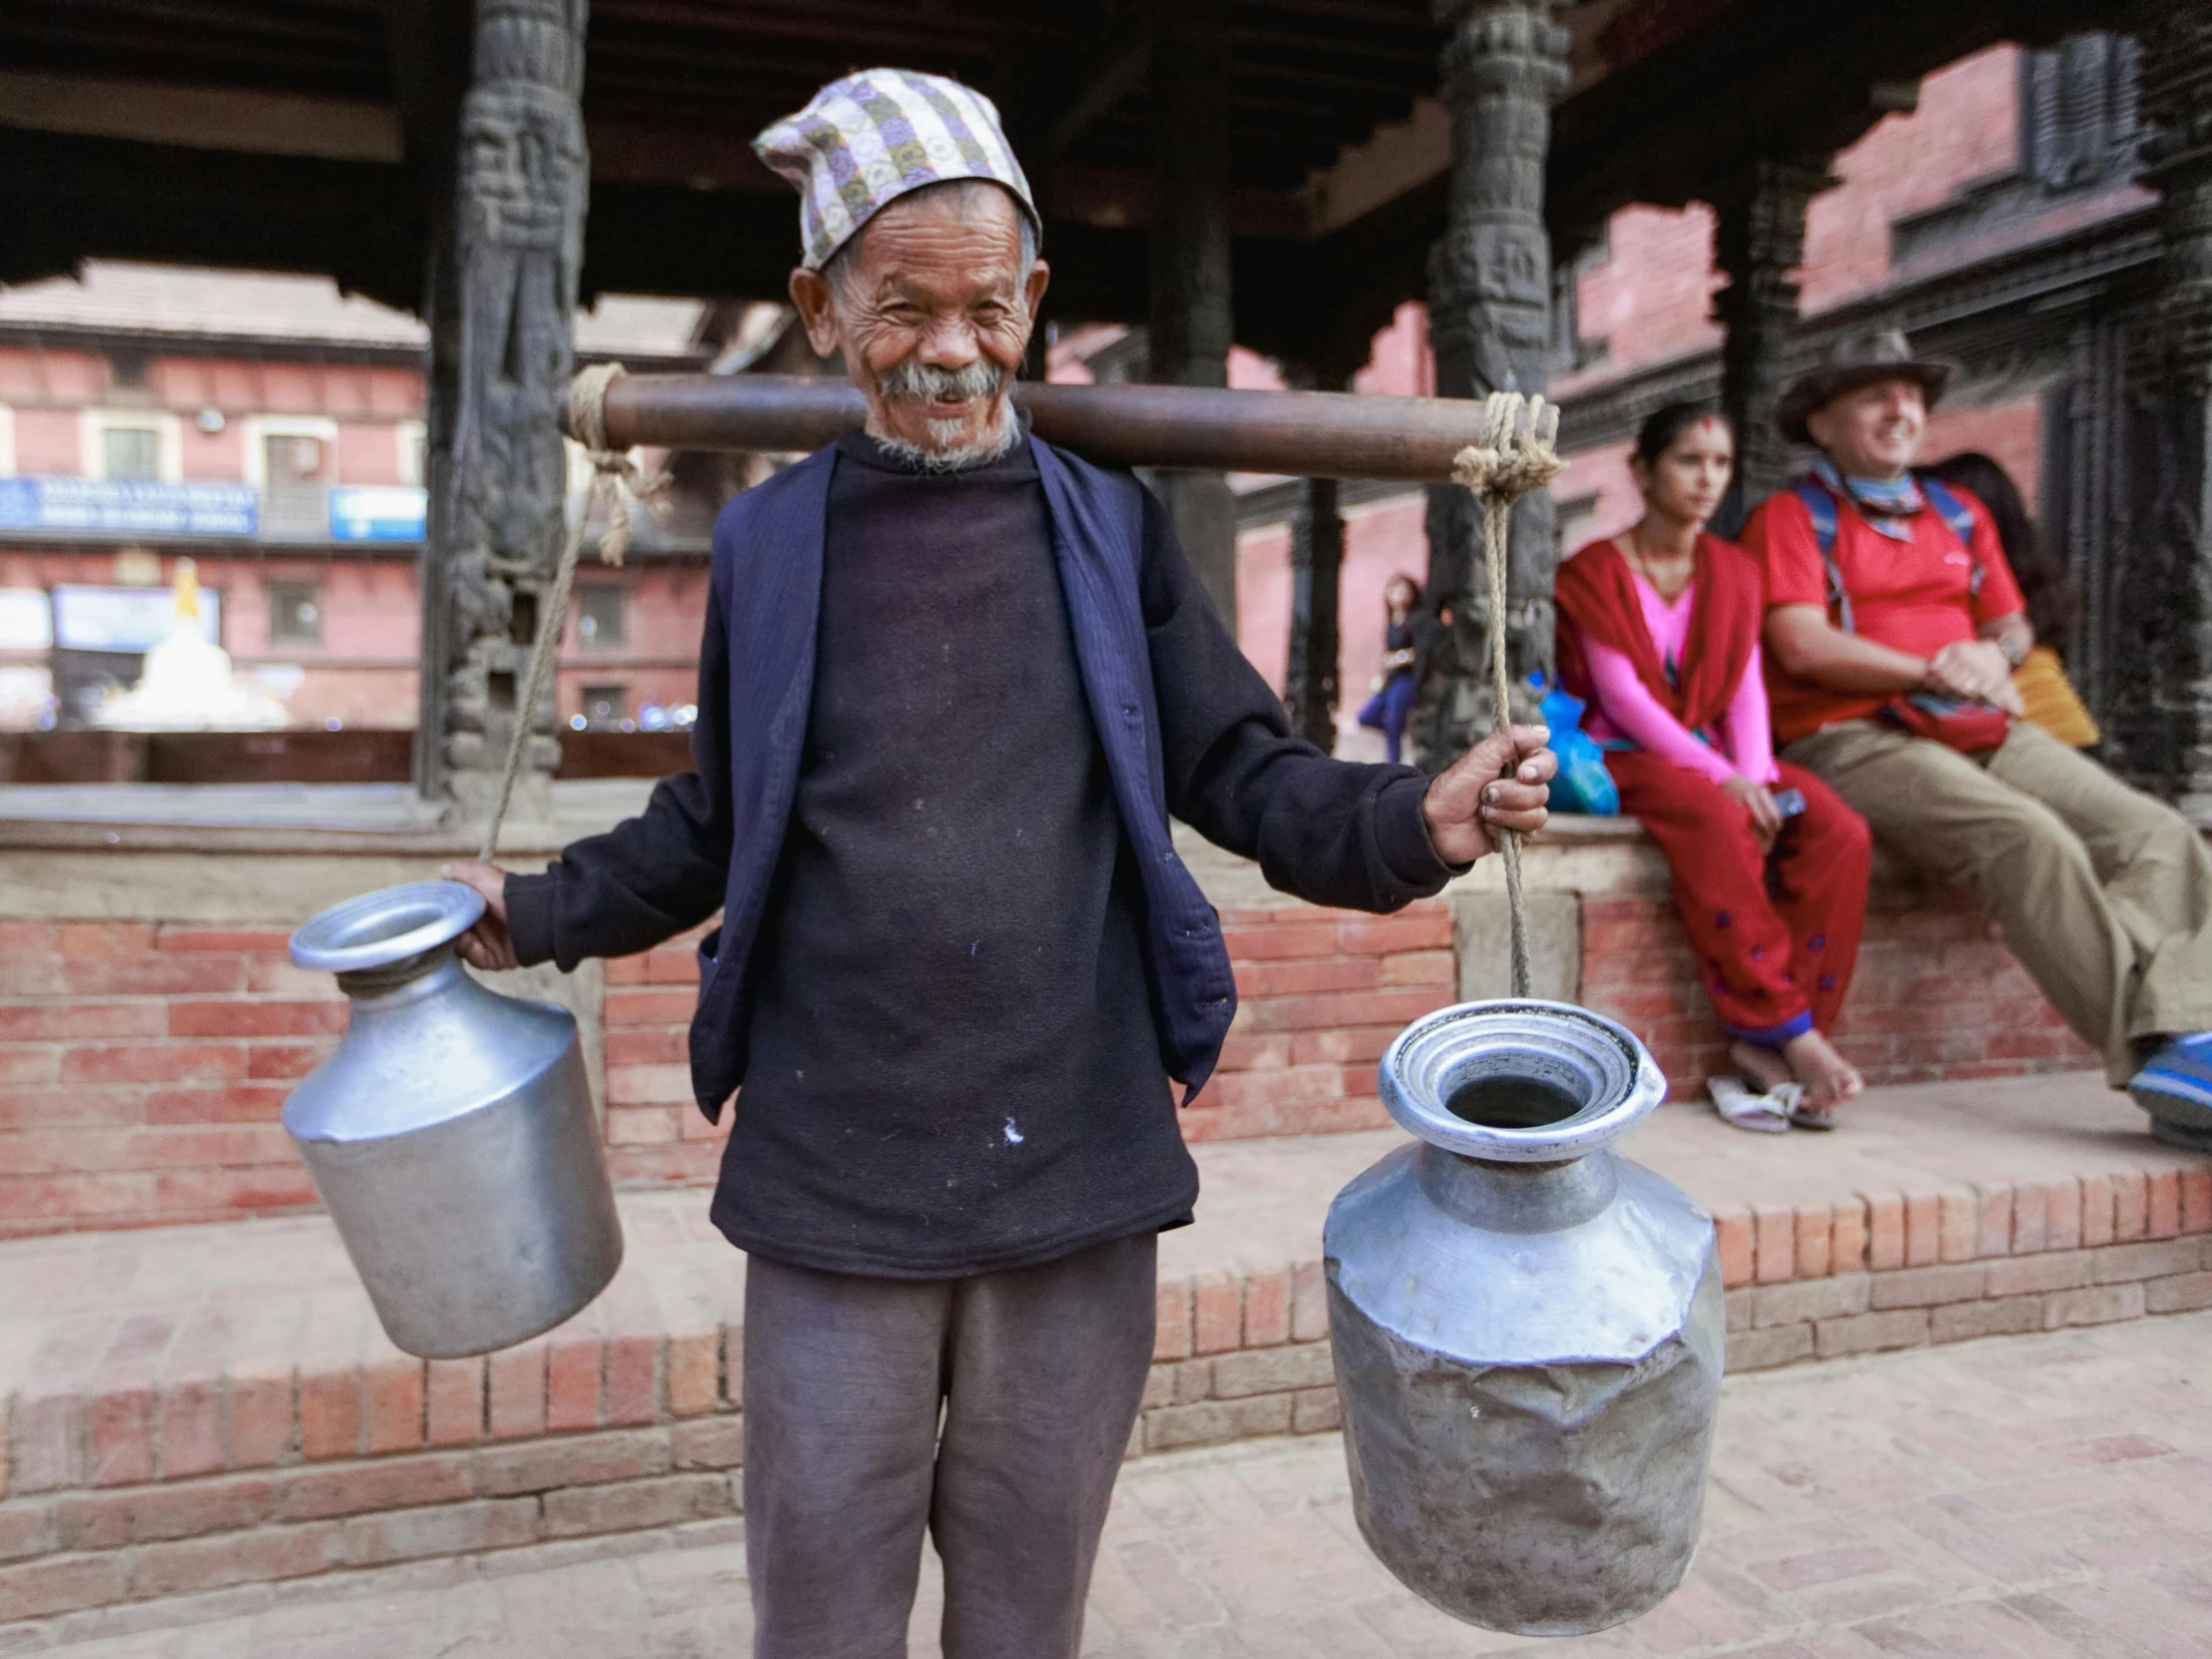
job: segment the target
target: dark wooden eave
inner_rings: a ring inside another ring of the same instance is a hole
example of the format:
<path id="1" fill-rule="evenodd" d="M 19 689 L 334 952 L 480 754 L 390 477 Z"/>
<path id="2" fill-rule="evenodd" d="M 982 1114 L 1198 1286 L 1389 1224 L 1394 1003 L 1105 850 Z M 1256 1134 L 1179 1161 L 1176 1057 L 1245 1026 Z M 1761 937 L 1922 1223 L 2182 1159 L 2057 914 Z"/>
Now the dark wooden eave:
<path id="1" fill-rule="evenodd" d="M 62 273 L 87 256 L 327 271 L 350 288 L 405 306 L 419 299 L 427 179 L 448 154 L 467 35 L 466 0 L 10 0 L 0 8 L 0 282 Z M 1133 321 L 1147 308 L 1147 184 L 1160 132 L 1145 92 L 1144 6 L 1121 0 L 595 0 L 584 101 L 594 160 L 584 289 L 738 296 L 779 295 L 795 245 L 792 197 L 747 152 L 749 136 L 840 72 L 871 62 L 899 62 L 964 77 L 995 97 L 1044 199 L 1057 315 Z M 2126 7 L 2099 0 L 1591 0 L 1561 10 L 1574 31 L 1573 87 L 1556 110 L 1549 213 L 1562 253 L 1586 241 L 1618 205 L 1713 198 L 1756 156 L 1827 155 L 1909 100 L 1918 77 L 1982 45 L 2122 22 Z M 1339 362 L 1425 285 L 1426 253 L 1442 226 L 1448 178 L 1433 105 L 1440 33 L 1429 0 L 1232 0 L 1231 108 L 1236 189 L 1238 336 L 1259 349 Z M 245 109 L 230 132 L 215 117 L 150 114 L 126 136 L 74 114 L 34 127 L 6 123 L 7 98 L 39 77 L 191 90 Z M 1374 205 L 1346 223 L 1316 222 L 1317 181 L 1425 108 L 1429 139 L 1387 166 Z M 287 150 L 282 100 L 309 101 Z"/>

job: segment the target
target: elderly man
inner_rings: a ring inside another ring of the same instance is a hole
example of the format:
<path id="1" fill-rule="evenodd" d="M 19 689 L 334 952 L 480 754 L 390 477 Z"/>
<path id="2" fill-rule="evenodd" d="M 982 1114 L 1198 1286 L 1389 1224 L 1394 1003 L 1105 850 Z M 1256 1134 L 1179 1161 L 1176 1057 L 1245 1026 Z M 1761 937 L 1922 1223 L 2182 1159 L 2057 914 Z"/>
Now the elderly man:
<path id="1" fill-rule="evenodd" d="M 1029 191 L 985 98 L 938 77 L 875 69 L 832 84 L 756 145 L 801 190 L 805 257 L 789 287 L 817 351 L 837 354 L 867 399 L 867 424 L 731 502 L 717 524 L 692 772 L 661 784 L 643 816 L 568 848 L 542 876 L 455 865 L 494 912 L 465 949 L 478 965 L 633 953 L 722 911 L 705 943 L 691 1054 L 697 1098 L 711 1120 L 743 1082 L 712 1216 L 749 1257 L 745 1323 L 746 1515 L 759 1654 L 774 1659 L 870 1659 L 902 1652 L 925 1527 L 945 1563 L 944 1651 L 954 1659 L 1033 1659 L 1076 1653 L 1090 1564 L 1153 1356 L 1156 1233 L 1190 1221 L 1198 1177 L 1178 1132 L 1169 1079 L 1201 1087 L 1230 1025 L 1236 993 L 1216 914 L 1170 844 L 1171 813 L 1310 900 L 1382 912 L 1430 892 L 1491 847 L 1492 827 L 1539 827 L 1553 764 L 1539 727 L 1480 745 L 1433 784 L 1408 769 L 1336 763 L 1289 736 L 1282 706 L 1243 658 L 1190 575 L 1160 504 L 1135 481 L 1026 435 L 1007 397 L 1048 279 Z"/>
<path id="2" fill-rule="evenodd" d="M 2068 1024 L 2103 1055 L 2112 1085 L 2129 1089 L 2163 1138 L 2209 1147 L 2212 1140 L 2212 863 L 2196 830 L 2168 807 L 2131 790 L 2024 718 L 2009 676 L 2035 642 L 1991 520 L 1981 502 L 1911 471 L 1949 365 L 1916 358 L 1903 334 L 1892 331 L 1845 340 L 1833 360 L 1788 388 L 1780 412 L 1785 434 L 1820 449 L 1809 475 L 1755 512 L 1743 540 L 1767 567 L 1766 655 L 1776 737 L 1787 758 L 1829 781 L 1896 855 L 1972 894 Z"/>

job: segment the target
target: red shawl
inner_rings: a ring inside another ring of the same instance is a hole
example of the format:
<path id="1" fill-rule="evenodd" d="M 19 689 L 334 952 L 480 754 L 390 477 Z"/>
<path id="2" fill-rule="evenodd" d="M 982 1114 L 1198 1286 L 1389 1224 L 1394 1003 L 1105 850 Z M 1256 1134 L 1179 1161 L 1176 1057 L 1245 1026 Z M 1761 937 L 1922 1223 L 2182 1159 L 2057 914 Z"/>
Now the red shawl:
<path id="1" fill-rule="evenodd" d="M 1710 535 L 1699 535 L 1694 578 L 1697 588 L 1679 689 L 1668 684 L 1661 660 L 1644 618 L 1633 571 L 1611 538 L 1589 544 L 1560 566 L 1556 574 L 1557 658 L 1561 684 L 1573 696 L 1592 703 L 1592 681 L 1582 647 L 1585 638 L 1627 656 L 1655 700 L 1693 733 L 1713 725 L 1726 710 L 1741 681 L 1758 638 L 1764 607 L 1764 584 L 1759 566 L 1738 546 Z"/>

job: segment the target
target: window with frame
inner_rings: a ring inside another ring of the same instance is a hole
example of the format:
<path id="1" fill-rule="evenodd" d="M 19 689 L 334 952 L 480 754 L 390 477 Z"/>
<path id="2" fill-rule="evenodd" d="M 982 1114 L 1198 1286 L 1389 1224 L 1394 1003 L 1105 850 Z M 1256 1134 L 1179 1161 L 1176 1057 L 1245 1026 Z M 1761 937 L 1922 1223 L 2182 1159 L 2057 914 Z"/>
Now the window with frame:
<path id="1" fill-rule="evenodd" d="M 621 647 L 625 642 L 626 610 L 626 590 L 618 586 L 602 584 L 578 588 L 579 642 L 586 649 L 609 650 Z"/>
<path id="2" fill-rule="evenodd" d="M 154 480 L 160 477 L 160 433 L 154 426 L 110 425 L 101 429 L 103 476 L 111 480 Z"/>
<path id="3" fill-rule="evenodd" d="M 321 438 L 311 435 L 287 434 L 271 434 L 265 437 L 264 447 L 267 481 L 271 488 L 280 489 L 288 485 L 316 484 L 322 481 L 325 447 Z"/>
<path id="4" fill-rule="evenodd" d="M 273 646 L 296 646 L 319 647 L 322 640 L 319 584 L 311 580 L 273 581 L 269 588 L 270 620 L 270 641 Z"/>

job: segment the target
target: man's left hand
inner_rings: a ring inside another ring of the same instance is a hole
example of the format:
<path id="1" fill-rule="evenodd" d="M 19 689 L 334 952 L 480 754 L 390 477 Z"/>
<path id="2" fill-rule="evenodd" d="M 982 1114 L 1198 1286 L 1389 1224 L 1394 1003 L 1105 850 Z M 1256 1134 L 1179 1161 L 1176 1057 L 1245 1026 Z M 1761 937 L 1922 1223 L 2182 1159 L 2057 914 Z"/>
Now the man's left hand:
<path id="1" fill-rule="evenodd" d="M 1423 818 L 1436 853 L 1449 864 L 1466 864 L 1495 849 L 1494 829 L 1527 833 L 1541 829 L 1547 820 L 1548 783 L 1556 773 L 1556 757 L 1546 748 L 1549 734 L 1543 726 L 1515 726 L 1506 733 L 1485 738 L 1428 786 L 1423 803 Z"/>
<path id="2" fill-rule="evenodd" d="M 1953 642 L 1943 647 L 1931 661 L 1931 679 L 1945 695 L 1982 702 L 2019 717 L 2024 712 L 2011 680 L 2012 666 L 1996 644 L 1983 640 Z"/>

